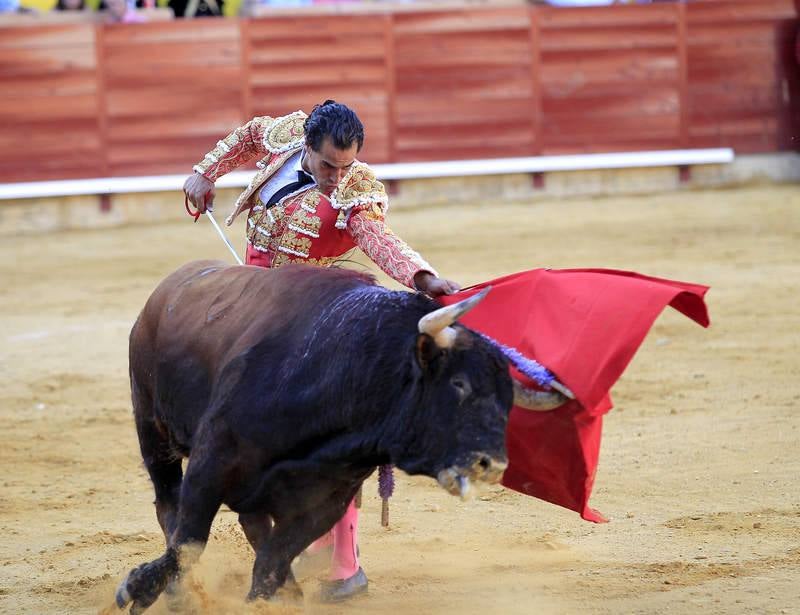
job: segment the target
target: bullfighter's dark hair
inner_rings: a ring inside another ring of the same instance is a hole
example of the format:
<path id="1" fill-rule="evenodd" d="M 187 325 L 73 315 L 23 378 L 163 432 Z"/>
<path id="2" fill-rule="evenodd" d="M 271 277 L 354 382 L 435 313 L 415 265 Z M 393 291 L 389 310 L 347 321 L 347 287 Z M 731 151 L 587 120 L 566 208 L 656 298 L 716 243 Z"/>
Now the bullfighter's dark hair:
<path id="1" fill-rule="evenodd" d="M 318 152 L 325 137 L 329 137 L 333 145 L 338 149 L 349 149 L 355 141 L 360 151 L 364 141 L 364 127 L 354 111 L 345 105 L 329 99 L 322 103 L 314 106 L 311 113 L 306 119 L 304 125 L 305 141 L 314 151 Z"/>

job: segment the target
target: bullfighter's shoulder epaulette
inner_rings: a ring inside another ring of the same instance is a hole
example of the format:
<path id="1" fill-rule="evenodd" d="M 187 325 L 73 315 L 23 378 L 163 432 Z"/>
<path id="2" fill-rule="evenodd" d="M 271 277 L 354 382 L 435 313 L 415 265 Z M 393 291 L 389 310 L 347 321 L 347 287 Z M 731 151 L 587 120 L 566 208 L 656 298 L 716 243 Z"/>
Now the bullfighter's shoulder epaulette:
<path id="1" fill-rule="evenodd" d="M 332 208 L 339 210 L 336 223 L 337 228 L 344 229 L 354 206 L 359 206 L 368 210 L 373 217 L 382 219 L 388 208 L 388 197 L 384 185 L 378 180 L 370 167 L 360 161 L 356 160 L 329 198 Z"/>
<path id="2" fill-rule="evenodd" d="M 388 197 L 384 185 L 377 179 L 375 174 L 369 166 L 359 161 L 355 161 L 348 172 L 335 189 L 330 198 L 331 204 L 335 209 L 346 210 L 358 205 L 376 205 L 384 214 L 388 206 Z"/>
<path id="3" fill-rule="evenodd" d="M 304 142 L 304 125 L 307 115 L 301 111 L 297 111 L 288 115 L 276 118 L 270 127 L 265 131 L 263 139 L 264 147 L 273 154 L 278 154 L 301 147 Z"/>

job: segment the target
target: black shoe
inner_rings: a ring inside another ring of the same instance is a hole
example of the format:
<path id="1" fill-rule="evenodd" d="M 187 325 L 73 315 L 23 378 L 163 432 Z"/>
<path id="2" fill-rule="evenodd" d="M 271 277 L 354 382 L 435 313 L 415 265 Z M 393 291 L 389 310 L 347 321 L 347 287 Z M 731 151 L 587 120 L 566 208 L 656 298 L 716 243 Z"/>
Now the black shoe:
<path id="1" fill-rule="evenodd" d="M 330 603 L 344 601 L 360 594 L 366 593 L 368 588 L 368 580 L 366 575 L 360 566 L 358 570 L 353 576 L 346 579 L 322 582 L 320 594 L 320 601 Z"/>

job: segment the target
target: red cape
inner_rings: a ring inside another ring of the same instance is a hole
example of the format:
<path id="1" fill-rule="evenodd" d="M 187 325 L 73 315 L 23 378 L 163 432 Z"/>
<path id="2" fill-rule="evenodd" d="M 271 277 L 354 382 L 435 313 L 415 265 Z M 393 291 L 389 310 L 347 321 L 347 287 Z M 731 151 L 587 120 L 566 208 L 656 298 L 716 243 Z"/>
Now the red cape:
<path id="1" fill-rule="evenodd" d="M 518 350 L 548 368 L 558 379 L 575 393 L 576 399 L 551 412 L 537 413 L 513 407 L 507 431 L 508 467 L 502 480 L 505 487 L 578 511 L 584 519 L 597 522 L 606 521 L 602 515 L 588 506 L 598 460 L 603 416 L 612 406 L 609 391 L 629 363 L 658 315 L 668 304 L 706 328 L 710 323 L 703 298 L 709 287 L 700 285 L 650 277 L 631 272 L 599 269 L 550 270 L 537 269 L 511 275 L 474 286 L 442 299 L 442 303 L 448 304 L 464 299 L 486 286 L 493 286 L 485 299 L 461 320 L 464 324 Z M 514 376 L 530 385 L 526 378 L 515 371 Z"/>

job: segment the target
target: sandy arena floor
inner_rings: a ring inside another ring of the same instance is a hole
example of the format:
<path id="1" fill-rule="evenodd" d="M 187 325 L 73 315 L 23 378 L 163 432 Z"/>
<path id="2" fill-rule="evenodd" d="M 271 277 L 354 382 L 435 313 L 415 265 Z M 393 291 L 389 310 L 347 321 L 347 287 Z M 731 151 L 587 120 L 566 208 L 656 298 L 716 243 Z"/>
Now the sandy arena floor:
<path id="1" fill-rule="evenodd" d="M 446 275 L 465 284 L 532 267 L 611 267 L 708 284 L 712 327 L 706 331 L 669 309 L 662 315 L 614 392 L 616 407 L 608 416 L 592 504 L 612 519 L 596 526 L 563 509 L 497 487 L 464 504 L 428 480 L 399 476 L 388 530 L 381 528 L 375 481 L 367 482 L 361 528 L 362 560 L 371 582 L 369 595 L 340 607 L 314 604 L 317 576 L 302 577 L 308 613 L 461 613 L 800 613 L 800 208 L 800 188 L 789 186 L 515 205 L 488 202 L 468 210 L 452 207 L 392 212 L 392 226 Z M 110 605 L 116 585 L 130 568 L 163 552 L 150 485 L 141 464 L 130 409 L 127 376 L 127 332 L 147 296 L 163 275 L 196 256 L 230 258 L 209 225 L 186 223 L 3 239 L 0 245 L 0 607 L 1 613 L 98 613 Z M 196 611 L 202 613 L 297 613 L 290 606 L 245 606 L 252 556 L 231 512 L 219 513 L 210 543 L 194 575 Z M 150 612 L 167 613 L 161 600 Z M 241 245 L 242 228 L 231 235 Z"/>

